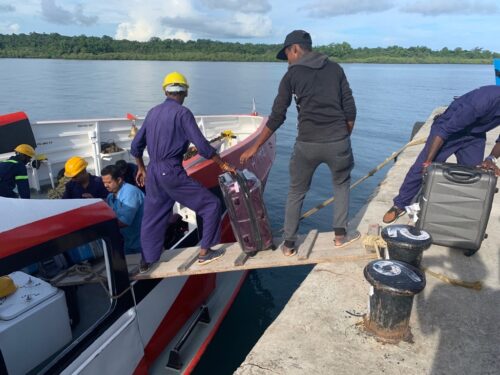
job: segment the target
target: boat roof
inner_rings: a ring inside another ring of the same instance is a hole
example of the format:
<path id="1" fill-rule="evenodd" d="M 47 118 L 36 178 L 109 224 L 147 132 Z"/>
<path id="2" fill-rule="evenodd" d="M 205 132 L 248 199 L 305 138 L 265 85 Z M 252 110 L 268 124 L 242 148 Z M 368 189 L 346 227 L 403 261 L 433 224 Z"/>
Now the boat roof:
<path id="1" fill-rule="evenodd" d="M 3 215 L 0 219 L 0 259 L 32 247 L 87 227 L 116 218 L 112 209 L 101 199 L 70 199 L 60 200 L 38 199 L 17 199 L 0 197 L 0 205 Z"/>

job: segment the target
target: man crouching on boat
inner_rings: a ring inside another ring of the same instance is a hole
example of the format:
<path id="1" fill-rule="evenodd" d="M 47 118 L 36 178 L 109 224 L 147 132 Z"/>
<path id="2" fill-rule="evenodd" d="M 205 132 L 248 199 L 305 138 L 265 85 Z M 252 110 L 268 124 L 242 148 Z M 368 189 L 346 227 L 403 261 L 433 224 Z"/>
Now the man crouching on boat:
<path id="1" fill-rule="evenodd" d="M 104 185 L 109 192 L 106 201 L 116 214 L 121 233 L 124 240 L 124 250 L 126 254 L 141 253 L 141 248 L 140 231 L 143 214 L 144 200 L 144 193 L 137 187 L 126 182 L 122 176 L 122 171 L 115 165 L 109 165 L 102 169 L 101 174 Z"/>
<path id="2" fill-rule="evenodd" d="M 196 146 L 200 155 L 217 163 L 223 172 L 235 172 L 235 168 L 221 160 L 216 151 L 203 136 L 191 111 L 182 105 L 188 94 L 188 84 L 186 78 L 178 72 L 173 72 L 165 76 L 162 87 L 166 96 L 166 100 L 149 111 L 142 126 L 136 135 L 131 145 L 131 154 L 135 157 L 138 168 L 136 179 L 139 187 L 146 185 L 147 193 L 145 197 L 144 214 L 141 229 L 142 259 L 140 267 L 141 274 L 147 271 L 153 263 L 159 260 L 163 247 L 166 230 L 173 206 L 176 201 L 196 212 L 203 219 L 203 229 L 198 264 L 206 264 L 219 258 L 224 254 L 223 250 L 213 250 L 209 247 L 219 244 L 221 236 L 221 202 L 215 195 L 187 175 L 182 165 L 183 157 L 191 142 Z M 150 161 L 146 172 L 142 154 L 147 146 Z"/>
<path id="3" fill-rule="evenodd" d="M 108 192 L 104 186 L 101 177 L 95 176 L 89 173 L 86 169 L 88 165 L 87 161 L 81 157 L 77 156 L 74 156 L 66 161 L 64 171 L 64 176 L 72 179 L 66 183 L 62 199 L 76 199 L 99 198 L 105 200 L 108 194 Z"/>
<path id="4" fill-rule="evenodd" d="M 15 198 L 19 197 L 25 199 L 30 199 L 30 190 L 26 165 L 35 155 L 35 151 L 32 146 L 25 144 L 20 144 L 14 149 L 15 155 L 6 160 L 2 160 L 0 163 L 0 196 L 11 198 Z M 13 191 L 17 185 L 18 195 Z"/>

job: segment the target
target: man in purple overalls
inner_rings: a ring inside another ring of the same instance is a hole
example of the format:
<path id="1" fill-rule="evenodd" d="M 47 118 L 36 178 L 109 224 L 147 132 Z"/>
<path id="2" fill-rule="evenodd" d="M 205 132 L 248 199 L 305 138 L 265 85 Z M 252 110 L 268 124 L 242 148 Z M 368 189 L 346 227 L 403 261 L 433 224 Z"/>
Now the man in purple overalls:
<path id="1" fill-rule="evenodd" d="M 165 239 L 165 234 L 173 206 L 176 201 L 196 212 L 203 219 L 201 246 L 198 259 L 199 264 L 205 264 L 217 259 L 224 254 L 224 250 L 213 250 L 209 247 L 219 244 L 221 235 L 221 202 L 217 197 L 199 183 L 188 176 L 182 165 L 183 157 L 191 142 L 195 145 L 200 155 L 217 163 L 223 171 L 235 172 L 235 168 L 220 159 L 215 150 L 203 136 L 191 111 L 182 105 L 188 94 L 188 83 L 184 76 L 176 71 L 165 76 L 163 86 L 167 99 L 149 111 L 142 126 L 132 142 L 131 153 L 135 158 L 138 168 L 136 179 L 139 186 L 146 185 L 147 192 L 144 203 L 144 212 L 141 230 L 142 258 L 140 272 L 144 273 L 150 268 L 151 264 L 159 260 Z M 150 162 L 146 171 L 142 155 L 147 145 Z"/>
<path id="2" fill-rule="evenodd" d="M 397 196 L 393 200 L 394 206 L 387 211 L 383 218 L 383 222 L 388 224 L 393 222 L 405 213 L 405 206 L 409 206 L 422 185 L 422 178 L 424 170 L 433 162 L 445 162 L 452 154 L 456 155 L 458 164 L 469 166 L 476 166 L 480 165 L 484 168 L 494 170 L 498 176 L 499 170 L 495 163 L 500 155 L 500 136 L 496 139 L 496 144 L 490 154 L 483 162 L 486 138 L 486 133 L 500 125 L 500 86 L 484 86 L 467 93 L 453 101 L 444 113 L 435 119 L 431 127 L 430 133 L 423 150 L 407 174 Z"/>

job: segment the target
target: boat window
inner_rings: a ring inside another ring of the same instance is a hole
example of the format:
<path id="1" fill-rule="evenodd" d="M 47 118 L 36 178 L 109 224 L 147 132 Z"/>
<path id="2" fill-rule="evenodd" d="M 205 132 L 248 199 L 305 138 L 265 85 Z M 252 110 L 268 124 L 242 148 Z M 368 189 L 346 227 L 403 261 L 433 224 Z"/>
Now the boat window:
<path id="1" fill-rule="evenodd" d="M 99 240 L 86 243 L 54 256 L 50 256 L 36 263 L 28 264 L 23 268 L 9 275 L 14 287 L 9 291 L 13 292 L 0 299 L 0 348 L 8 373 L 36 373 L 67 347 L 80 338 L 110 311 L 111 299 L 108 293 L 107 270 L 105 258 L 105 241 Z"/>

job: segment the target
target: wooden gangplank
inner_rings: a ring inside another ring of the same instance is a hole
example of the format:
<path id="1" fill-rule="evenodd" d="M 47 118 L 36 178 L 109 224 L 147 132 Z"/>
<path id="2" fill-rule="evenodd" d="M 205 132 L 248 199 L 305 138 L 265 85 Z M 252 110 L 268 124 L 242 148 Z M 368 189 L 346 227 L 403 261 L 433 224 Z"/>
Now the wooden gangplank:
<path id="1" fill-rule="evenodd" d="M 280 249 L 281 239 L 275 239 L 277 249 L 258 252 L 255 256 L 245 259 L 242 255 L 242 251 L 238 243 L 234 243 L 218 245 L 214 249 L 225 248 L 225 255 L 217 260 L 205 265 L 197 264 L 197 257 L 200 247 L 191 247 L 165 251 L 158 262 L 154 264 L 148 272 L 134 275 L 133 278 L 137 280 L 214 273 L 277 267 L 293 266 L 322 263 L 332 263 L 375 259 L 375 254 L 367 251 L 363 246 L 361 239 L 343 248 L 334 248 L 334 232 L 324 232 L 320 233 L 316 230 L 312 230 L 307 235 L 299 237 L 298 242 L 297 255 L 289 257 L 283 255 Z M 140 254 L 127 255 L 127 262 L 130 267 L 138 266 L 140 259 Z"/>
<path id="2" fill-rule="evenodd" d="M 276 250 L 268 250 L 259 252 L 253 257 L 246 256 L 242 251 L 238 243 L 223 244 L 213 248 L 223 248 L 227 251 L 223 257 L 211 263 L 204 265 L 197 264 L 197 258 L 200 247 L 191 247 L 164 251 L 159 261 L 147 273 L 138 274 L 141 254 L 126 255 L 127 264 L 130 278 L 137 280 L 223 272 L 313 264 L 322 263 L 333 263 L 376 259 L 376 254 L 370 249 L 364 247 L 361 239 L 346 247 L 339 249 L 334 248 L 333 243 L 334 233 L 312 230 L 306 235 L 300 236 L 297 242 L 297 255 L 290 257 L 284 256 L 280 249 L 282 239 L 275 239 Z M 71 267 L 49 281 L 55 286 L 60 287 L 93 283 L 107 283 L 107 274 L 104 259 L 95 263 L 88 263 Z"/>

